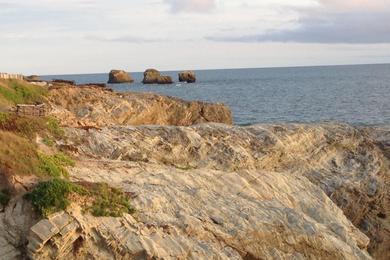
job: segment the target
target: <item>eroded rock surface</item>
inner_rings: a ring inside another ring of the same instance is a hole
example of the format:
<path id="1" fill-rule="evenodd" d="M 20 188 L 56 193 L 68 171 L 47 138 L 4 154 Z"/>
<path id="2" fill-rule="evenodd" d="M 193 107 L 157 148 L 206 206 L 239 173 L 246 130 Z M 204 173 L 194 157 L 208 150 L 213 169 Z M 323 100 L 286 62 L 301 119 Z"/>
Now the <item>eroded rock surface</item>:
<path id="1" fill-rule="evenodd" d="M 207 259 L 214 257 L 225 259 L 292 259 L 370 259 L 366 249 L 377 259 L 387 259 L 389 250 L 389 174 L 388 161 L 379 144 L 387 142 L 388 131 L 377 132 L 374 140 L 372 131 L 351 127 L 347 125 L 261 125 L 246 127 L 236 127 L 214 124 L 187 127 L 161 126 L 113 127 L 96 130 L 68 129 L 69 142 L 65 145 L 80 158 L 76 167 L 70 170 L 73 181 L 102 182 L 121 188 L 133 196 L 132 202 L 138 210 L 137 215 L 114 219 L 101 219 L 78 215 L 77 210 L 68 212 L 82 227 L 79 232 L 84 243 L 78 253 L 81 258 L 88 252 L 98 252 L 93 257 L 104 257 L 100 253 L 110 257 L 139 258 L 155 257 L 169 259 Z M 34 253 L 37 257 L 43 252 L 52 251 L 52 243 L 45 243 L 41 252 Z"/>
<path id="2" fill-rule="evenodd" d="M 61 145 L 75 156 L 77 165 L 69 170 L 71 181 L 93 183 L 104 182 L 123 189 L 131 198 L 137 213 L 119 218 L 96 218 L 82 212 L 76 199 L 66 212 L 60 212 L 38 222 L 29 204 L 22 198 L 15 198 L 0 214 L 0 259 L 22 259 L 28 257 L 35 259 L 347 259 L 388 259 L 390 250 L 389 189 L 389 160 L 390 128 L 359 128 L 338 124 L 312 124 L 260 125 L 242 127 L 219 124 L 202 124 L 191 126 L 111 126 L 98 129 L 66 128 L 66 141 Z M 89 92 L 82 89 L 60 89 L 54 94 L 59 96 L 66 91 L 74 97 L 61 103 L 60 99 L 52 103 L 54 116 L 62 106 L 76 112 L 81 100 L 87 100 Z M 104 95 L 114 95 L 102 90 L 103 97 L 88 97 L 92 105 L 108 108 Z M 118 95 L 117 106 L 120 100 L 135 97 L 130 94 L 124 98 Z M 104 115 L 111 115 L 113 111 L 106 111 Z"/>
<path id="3" fill-rule="evenodd" d="M 134 82 L 134 80 L 126 71 L 120 70 L 111 70 L 109 74 L 109 78 L 108 83 L 114 84 L 125 83 L 130 83 Z"/>
<path id="4" fill-rule="evenodd" d="M 232 124 L 232 117 L 230 109 L 222 104 L 213 104 L 202 102 L 189 102 L 177 98 L 169 97 L 147 93 L 116 93 L 103 89 L 95 88 L 61 87 L 50 89 L 48 100 L 51 109 L 50 114 L 59 119 L 63 125 L 78 127 L 82 126 L 97 127 L 116 125 L 139 125 L 143 124 L 148 125 L 189 125 L 207 122 L 214 122 Z"/>

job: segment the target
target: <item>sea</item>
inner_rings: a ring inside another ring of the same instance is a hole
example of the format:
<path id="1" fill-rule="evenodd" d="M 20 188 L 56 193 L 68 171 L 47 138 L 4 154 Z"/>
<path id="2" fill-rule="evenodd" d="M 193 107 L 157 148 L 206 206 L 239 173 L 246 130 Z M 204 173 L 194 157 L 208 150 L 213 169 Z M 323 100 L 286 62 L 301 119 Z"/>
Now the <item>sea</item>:
<path id="1" fill-rule="evenodd" d="M 192 84 L 182 83 L 175 83 L 171 85 L 145 85 L 141 83 L 143 76 L 143 72 L 130 72 L 135 80 L 133 84 L 116 84 L 108 85 L 116 92 L 150 92 L 182 98 L 188 100 L 197 100 L 216 103 L 223 103 L 231 108 L 235 125 L 249 125 L 259 123 L 285 123 L 340 122 L 355 125 L 390 125 L 390 64 L 370 65 L 326 66 L 306 67 L 267 68 L 241 69 L 201 70 L 196 71 L 197 77 L 197 82 Z M 108 72 L 106 73 L 71 75 L 57 75 L 41 76 L 47 80 L 57 78 L 76 81 L 78 83 L 106 83 L 108 79 Z M 177 81 L 178 71 L 165 71 L 161 74 L 171 76 Z"/>

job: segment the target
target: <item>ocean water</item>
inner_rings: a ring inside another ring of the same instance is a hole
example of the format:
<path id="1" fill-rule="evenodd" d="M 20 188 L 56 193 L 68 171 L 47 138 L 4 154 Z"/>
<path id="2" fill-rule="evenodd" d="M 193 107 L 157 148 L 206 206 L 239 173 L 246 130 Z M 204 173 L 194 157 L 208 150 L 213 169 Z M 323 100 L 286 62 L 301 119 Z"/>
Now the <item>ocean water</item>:
<path id="1" fill-rule="evenodd" d="M 309 122 L 322 122 L 326 121 L 350 123 L 356 125 L 375 125 L 390 124 L 390 64 L 385 65 L 363 65 L 307 67 L 221 70 L 208 70 L 196 71 L 198 81 L 194 84 L 178 83 L 171 85 L 145 85 L 141 84 L 143 73 L 131 73 L 137 83 L 129 84 L 110 85 L 115 91 L 122 92 L 132 91 L 151 92 L 183 98 L 189 100 L 199 100 L 227 104 L 232 109 L 235 124 L 244 125 L 260 123 Z M 108 79 L 108 73 L 102 74 L 64 75 L 45 76 L 42 78 L 47 79 L 57 78 L 74 80 L 79 83 L 105 83 Z M 177 72 L 169 71 L 161 74 L 172 76 L 177 81 Z"/>

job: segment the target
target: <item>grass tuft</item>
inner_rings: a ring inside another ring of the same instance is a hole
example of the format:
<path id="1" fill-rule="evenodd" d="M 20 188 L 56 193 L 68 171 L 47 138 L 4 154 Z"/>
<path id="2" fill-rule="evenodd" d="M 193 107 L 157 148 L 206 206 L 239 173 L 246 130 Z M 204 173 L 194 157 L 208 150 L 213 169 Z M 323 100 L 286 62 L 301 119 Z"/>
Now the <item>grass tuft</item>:
<path id="1" fill-rule="evenodd" d="M 99 217 L 121 217 L 124 213 L 131 214 L 135 213 L 135 210 L 130 203 L 129 198 L 121 190 L 111 187 L 103 183 L 101 183 L 94 186 L 91 191 L 94 196 L 94 200 L 91 207 L 90 206 L 90 211 L 94 216 Z"/>
<path id="2" fill-rule="evenodd" d="M 66 169 L 67 166 L 74 166 L 74 161 L 66 155 L 62 153 L 60 153 L 52 155 L 46 155 L 41 153 L 40 155 L 39 153 L 40 165 L 40 171 L 45 175 L 52 177 L 68 177 L 69 175 Z"/>

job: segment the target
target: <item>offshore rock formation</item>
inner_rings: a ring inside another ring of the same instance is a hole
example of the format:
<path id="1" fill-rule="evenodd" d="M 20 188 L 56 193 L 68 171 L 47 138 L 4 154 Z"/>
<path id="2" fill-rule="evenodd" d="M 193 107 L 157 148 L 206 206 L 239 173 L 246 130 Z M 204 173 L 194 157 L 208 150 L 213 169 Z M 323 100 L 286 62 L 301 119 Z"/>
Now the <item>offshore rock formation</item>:
<path id="1" fill-rule="evenodd" d="M 178 74 L 179 78 L 179 81 L 182 82 L 192 83 L 196 82 L 196 77 L 195 72 L 191 71 L 183 71 Z"/>
<path id="2" fill-rule="evenodd" d="M 147 69 L 144 73 L 144 74 L 143 84 L 172 84 L 173 82 L 172 78 L 169 76 L 162 76 L 160 72 L 158 70 L 154 69 Z"/>
<path id="3" fill-rule="evenodd" d="M 388 259 L 390 230 L 389 221 L 389 163 L 384 150 L 389 142 L 390 129 L 382 128 L 359 129 L 344 125 L 259 125 L 247 127 L 234 127 L 216 124 L 207 124 L 189 127 L 160 126 L 116 127 L 84 130 L 71 128 L 67 129 L 68 142 L 63 145 L 79 158 L 77 165 L 71 170 L 71 178 L 77 182 L 106 182 L 122 188 L 132 196 L 132 201 L 138 212 L 133 216 L 127 215 L 121 218 L 95 218 L 81 214 L 76 204 L 61 218 L 70 220 L 62 228 L 58 227 L 43 235 L 36 234 L 55 224 L 54 220 L 43 220 L 30 230 L 37 231 L 28 238 L 35 247 L 29 247 L 28 254 L 38 259 L 54 253 L 56 257 L 103 258 L 144 259 L 153 257 L 169 259 L 265 259 L 275 258 L 288 259 L 320 258 L 349 259 L 371 259 L 366 249 L 377 259 Z"/>
<path id="4" fill-rule="evenodd" d="M 160 84 L 172 84 L 173 82 L 172 78 L 169 76 L 160 76 L 159 78 L 158 76 L 157 83 Z"/>
<path id="5" fill-rule="evenodd" d="M 50 90 L 48 100 L 52 116 L 57 117 L 64 125 L 76 127 L 83 126 L 96 127 L 100 127 L 112 125 L 138 125 L 142 124 L 175 125 L 183 125 L 183 126 L 207 122 L 216 122 L 230 124 L 232 123 L 232 117 L 229 108 L 221 104 L 211 104 L 203 102 L 190 102 L 175 98 L 146 93 L 115 93 L 101 88 L 58 87 Z"/>
<path id="6" fill-rule="evenodd" d="M 108 83 L 113 84 L 127 83 L 131 83 L 134 82 L 134 79 L 126 72 L 122 70 L 111 70 L 109 74 L 109 78 Z"/>
<path id="7" fill-rule="evenodd" d="M 158 78 L 161 76 L 159 71 L 155 69 L 148 69 L 144 72 L 144 76 L 143 83 L 146 84 L 156 84 L 158 82 Z"/>

